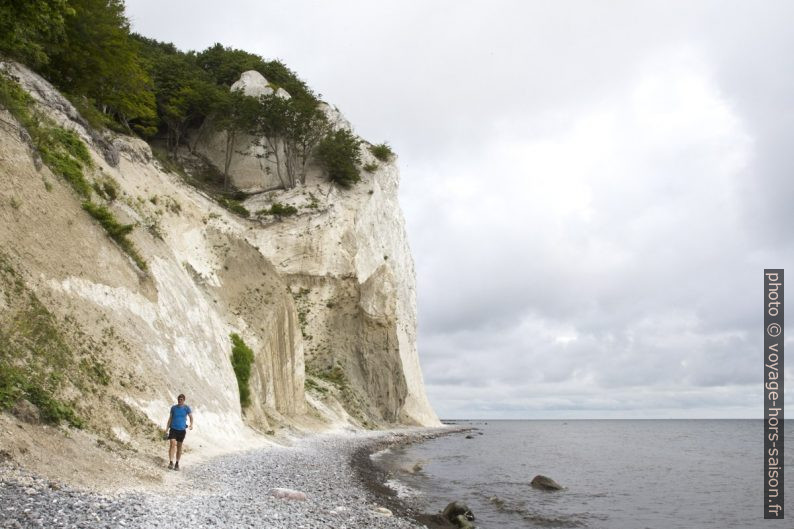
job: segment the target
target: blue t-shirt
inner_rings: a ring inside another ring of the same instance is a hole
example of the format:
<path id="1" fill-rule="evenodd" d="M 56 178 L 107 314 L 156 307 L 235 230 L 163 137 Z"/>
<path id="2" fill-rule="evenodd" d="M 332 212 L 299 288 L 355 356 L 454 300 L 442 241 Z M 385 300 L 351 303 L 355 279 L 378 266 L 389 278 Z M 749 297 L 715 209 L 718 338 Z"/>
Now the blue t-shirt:
<path id="1" fill-rule="evenodd" d="M 191 412 L 191 408 L 186 405 L 174 405 L 171 409 L 171 423 L 170 428 L 174 430 L 187 430 L 187 417 Z"/>

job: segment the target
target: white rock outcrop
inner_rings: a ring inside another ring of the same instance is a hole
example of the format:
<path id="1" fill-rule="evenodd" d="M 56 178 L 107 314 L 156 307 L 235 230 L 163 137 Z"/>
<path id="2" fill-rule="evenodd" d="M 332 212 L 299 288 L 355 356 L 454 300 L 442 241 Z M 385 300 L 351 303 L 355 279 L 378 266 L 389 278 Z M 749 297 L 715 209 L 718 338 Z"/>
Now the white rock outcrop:
<path id="1" fill-rule="evenodd" d="M 280 87 L 274 87 L 259 71 L 251 70 L 242 73 L 240 79 L 233 83 L 230 89 L 231 91 L 240 90 L 245 95 L 252 97 L 260 97 L 266 95 L 270 95 L 275 92 L 276 96 L 286 99 L 292 98 L 287 91 Z"/>

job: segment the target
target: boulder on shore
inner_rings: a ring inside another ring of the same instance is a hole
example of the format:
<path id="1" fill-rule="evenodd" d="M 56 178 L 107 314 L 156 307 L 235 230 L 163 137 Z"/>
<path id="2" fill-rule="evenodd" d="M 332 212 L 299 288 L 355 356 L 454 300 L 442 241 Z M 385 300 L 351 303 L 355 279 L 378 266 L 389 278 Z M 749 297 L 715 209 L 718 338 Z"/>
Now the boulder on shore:
<path id="1" fill-rule="evenodd" d="M 291 489 L 285 488 L 274 488 L 270 490 L 270 495 L 274 497 L 279 499 L 283 499 L 295 501 L 306 501 L 307 497 L 305 493 Z"/>
<path id="2" fill-rule="evenodd" d="M 564 488 L 552 479 L 546 476 L 540 475 L 536 475 L 532 480 L 530 484 L 532 487 L 537 488 L 543 490 L 561 490 Z"/>
<path id="3" fill-rule="evenodd" d="M 444 518 L 462 529 L 469 529 L 474 528 L 474 525 L 470 522 L 475 519 L 473 514 L 466 504 L 456 501 L 447 505 L 442 514 Z"/>

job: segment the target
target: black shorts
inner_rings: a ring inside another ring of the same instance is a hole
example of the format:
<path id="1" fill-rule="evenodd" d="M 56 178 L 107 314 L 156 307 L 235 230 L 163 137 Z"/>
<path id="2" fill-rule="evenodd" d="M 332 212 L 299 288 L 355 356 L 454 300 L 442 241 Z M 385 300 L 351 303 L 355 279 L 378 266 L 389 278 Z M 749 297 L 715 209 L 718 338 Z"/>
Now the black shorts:
<path id="1" fill-rule="evenodd" d="M 168 437 L 169 441 L 171 439 L 175 440 L 179 443 L 183 442 L 186 435 L 186 430 L 181 430 L 169 429 L 169 433 Z"/>

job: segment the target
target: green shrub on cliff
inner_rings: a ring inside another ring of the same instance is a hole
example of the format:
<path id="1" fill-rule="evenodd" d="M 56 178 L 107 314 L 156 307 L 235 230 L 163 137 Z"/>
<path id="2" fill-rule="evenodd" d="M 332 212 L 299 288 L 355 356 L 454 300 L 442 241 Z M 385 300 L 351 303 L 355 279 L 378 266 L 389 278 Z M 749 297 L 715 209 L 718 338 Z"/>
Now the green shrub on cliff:
<path id="1" fill-rule="evenodd" d="M 229 198 L 220 197 L 218 200 L 219 204 L 228 210 L 236 214 L 245 218 L 249 218 L 250 214 L 249 210 L 242 205 L 242 203 L 235 199 Z"/>
<path id="2" fill-rule="evenodd" d="M 320 164 L 326 172 L 330 180 L 346 188 L 359 181 L 360 177 L 357 167 L 360 162 L 360 153 L 359 148 L 361 140 L 351 132 L 345 129 L 340 129 L 329 134 L 318 144 L 316 155 Z"/>
<path id="3" fill-rule="evenodd" d="M 387 162 L 391 161 L 394 156 L 394 152 L 388 144 L 384 142 L 384 143 L 376 145 L 371 145 L 369 148 L 370 152 L 379 160 L 383 162 Z"/>
<path id="4" fill-rule="evenodd" d="M 249 380 L 251 372 L 251 367 L 254 358 L 253 351 L 247 346 L 239 335 L 233 333 L 229 335 L 233 345 L 231 360 L 233 369 L 237 378 L 240 396 L 240 404 L 244 408 L 250 405 L 250 391 Z"/>
<path id="5" fill-rule="evenodd" d="M 293 206 L 288 204 L 286 205 L 278 202 L 274 202 L 269 209 L 263 209 L 257 212 L 258 215 L 273 215 L 279 217 L 284 217 L 293 215 L 298 212 L 297 208 Z"/>

